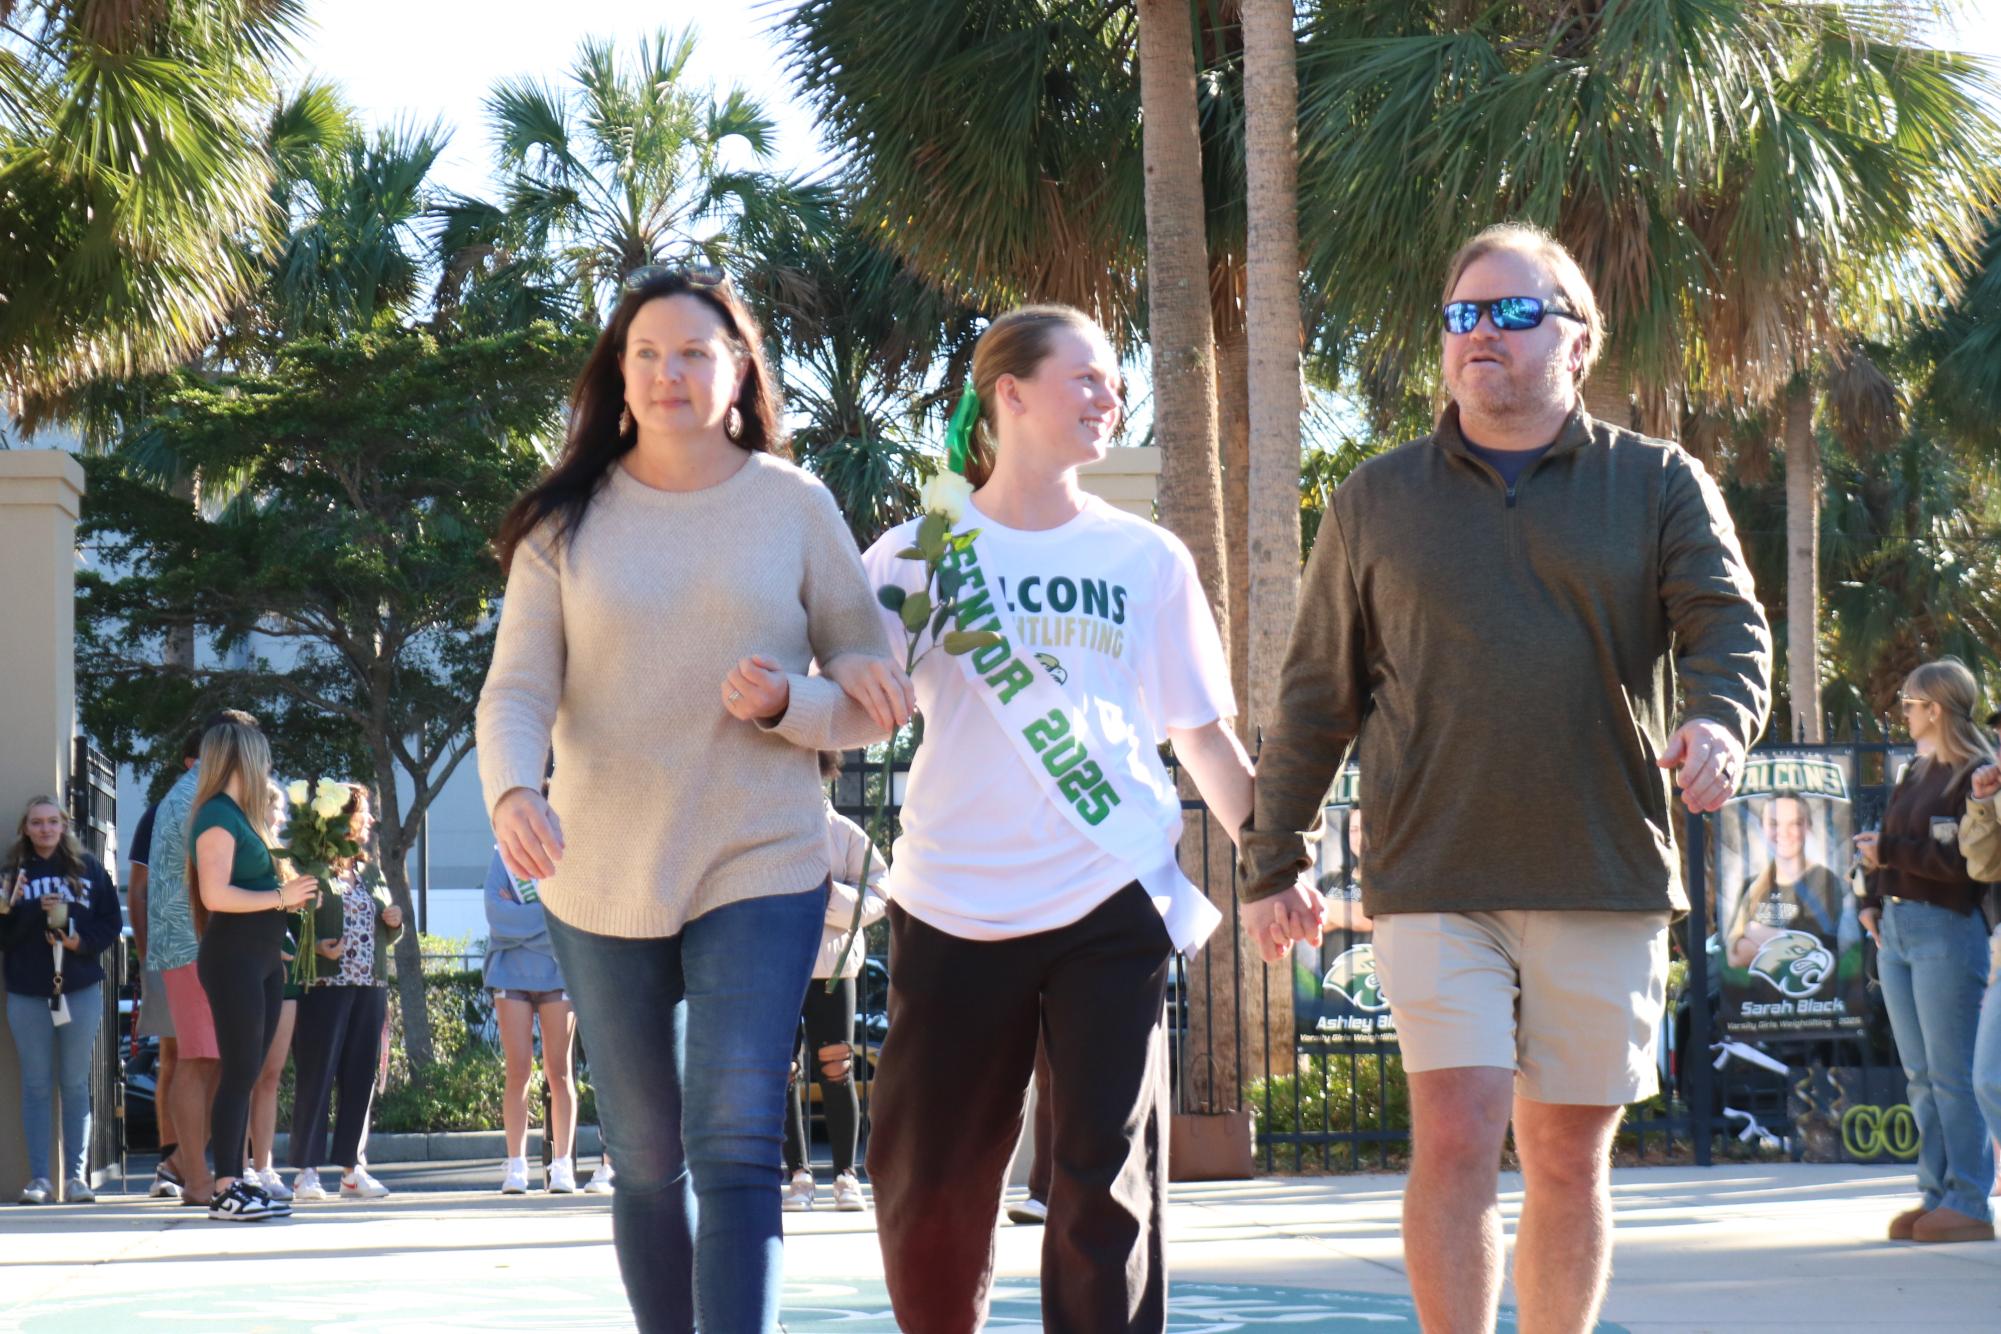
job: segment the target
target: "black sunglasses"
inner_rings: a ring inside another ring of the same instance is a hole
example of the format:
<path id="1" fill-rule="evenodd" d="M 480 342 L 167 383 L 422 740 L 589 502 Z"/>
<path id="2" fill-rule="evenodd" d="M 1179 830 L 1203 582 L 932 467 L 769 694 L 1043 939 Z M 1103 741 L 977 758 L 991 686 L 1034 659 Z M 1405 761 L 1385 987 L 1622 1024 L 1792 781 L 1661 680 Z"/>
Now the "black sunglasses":
<path id="1" fill-rule="evenodd" d="M 665 279 L 678 278 L 685 280 L 689 287 L 704 290 L 721 288 L 727 282 L 727 275 L 721 267 L 713 264 L 700 264 L 681 266 L 650 264 L 635 269 L 626 275 L 622 283 L 623 292 L 630 293 L 655 282 Z"/>
<path id="2" fill-rule="evenodd" d="M 1471 333 L 1477 326 L 1484 311 L 1495 328 L 1502 331 L 1521 331 L 1536 328 L 1550 315 L 1582 322 L 1582 316 L 1568 307 L 1533 297 L 1515 296 L 1483 301 L 1458 301 L 1447 303 L 1443 308 L 1443 322 L 1448 332 L 1461 335 Z"/>

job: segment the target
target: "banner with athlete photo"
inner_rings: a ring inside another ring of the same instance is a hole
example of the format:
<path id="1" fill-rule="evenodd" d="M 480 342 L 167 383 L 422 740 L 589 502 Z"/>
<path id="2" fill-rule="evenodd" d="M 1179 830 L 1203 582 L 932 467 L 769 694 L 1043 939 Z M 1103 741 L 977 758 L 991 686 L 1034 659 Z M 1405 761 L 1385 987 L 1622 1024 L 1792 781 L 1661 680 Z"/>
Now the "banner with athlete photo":
<path id="1" fill-rule="evenodd" d="M 1316 848 L 1316 882 L 1332 908 L 1336 926 L 1325 932 L 1319 949 L 1300 941 L 1293 946 L 1294 1003 L 1297 1035 L 1302 1044 L 1323 1047 L 1377 1046 L 1397 1040 L 1388 1002 L 1376 970 L 1372 939 L 1373 923 L 1363 914 L 1361 901 L 1362 865 L 1366 847 L 1365 815 L 1358 803 L 1358 769 L 1351 764 L 1340 774 L 1323 810 L 1325 834 Z"/>
<path id="2" fill-rule="evenodd" d="M 1823 1036 L 1862 1029 L 1867 1015 L 1862 926 L 1852 885 L 1855 775 L 1850 751 L 1759 751 L 1748 758 L 1737 795 L 1715 818 L 1713 863 L 1723 1025 L 1731 1035 L 1764 1039 Z"/>

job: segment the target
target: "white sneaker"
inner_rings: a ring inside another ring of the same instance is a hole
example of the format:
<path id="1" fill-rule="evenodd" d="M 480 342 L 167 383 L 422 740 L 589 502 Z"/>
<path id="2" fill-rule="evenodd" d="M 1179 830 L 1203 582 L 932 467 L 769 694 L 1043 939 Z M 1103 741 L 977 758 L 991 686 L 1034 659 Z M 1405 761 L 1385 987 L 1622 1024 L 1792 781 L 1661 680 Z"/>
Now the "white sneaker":
<path id="1" fill-rule="evenodd" d="M 46 1178 L 35 1178 L 24 1187 L 19 1197 L 19 1203 L 26 1205 L 40 1205 L 47 1204 L 52 1200 L 54 1193 L 51 1183 Z"/>
<path id="2" fill-rule="evenodd" d="M 283 1202 L 291 1201 L 294 1197 L 294 1192 L 286 1186 L 278 1173 L 273 1169 L 265 1169 L 255 1174 L 254 1179 L 274 1201 Z"/>
<path id="3" fill-rule="evenodd" d="M 1006 1215 L 1014 1223 L 1026 1225 L 1038 1225 L 1046 1223 L 1048 1214 L 1046 1202 L 1031 1197 L 1007 1206 Z"/>
<path id="4" fill-rule="evenodd" d="M 293 1198 L 299 1202 L 326 1202 L 331 1196 L 321 1183 L 316 1169 L 309 1167 L 300 1170 L 296 1175 L 292 1187 Z"/>
<path id="5" fill-rule="evenodd" d="M 339 1187 L 341 1198 L 378 1199 L 391 1195 L 390 1189 L 371 1176 L 364 1167 L 357 1166 L 352 1173 L 344 1173 Z"/>
<path id="6" fill-rule="evenodd" d="M 613 1166 L 609 1160 L 602 1160 L 584 1188 L 584 1193 L 595 1195 L 610 1195 L 614 1193 L 615 1174 Z"/>
<path id="7" fill-rule="evenodd" d="M 96 1199 L 95 1193 L 87 1182 L 79 1178 L 72 1178 L 65 1184 L 64 1197 L 67 1202 L 82 1204 L 94 1203 Z"/>
<path id="8" fill-rule="evenodd" d="M 179 1200 L 182 1196 L 181 1183 L 170 1176 L 167 1169 L 163 1166 L 157 1168 L 148 1192 L 148 1198 Z"/>
<path id="9" fill-rule="evenodd" d="M 552 1160 L 547 1170 L 545 1188 L 550 1194 L 568 1194 L 577 1192 L 573 1163 L 570 1158 L 559 1158 Z"/>
<path id="10" fill-rule="evenodd" d="M 812 1208 L 815 1194 L 815 1184 L 811 1173 L 803 1169 L 795 1172 L 781 1188 L 781 1207 L 783 1212 L 806 1212 Z"/>
<path id="11" fill-rule="evenodd" d="M 504 1165 L 504 1178 L 500 1190 L 502 1194 L 514 1195 L 525 1194 L 528 1188 L 526 1162 L 525 1158 L 508 1158 Z"/>
<path id="12" fill-rule="evenodd" d="M 859 1181 L 853 1171 L 837 1174 L 833 1184 L 834 1206 L 838 1212 L 856 1212 L 865 1211 L 867 1207 Z"/>

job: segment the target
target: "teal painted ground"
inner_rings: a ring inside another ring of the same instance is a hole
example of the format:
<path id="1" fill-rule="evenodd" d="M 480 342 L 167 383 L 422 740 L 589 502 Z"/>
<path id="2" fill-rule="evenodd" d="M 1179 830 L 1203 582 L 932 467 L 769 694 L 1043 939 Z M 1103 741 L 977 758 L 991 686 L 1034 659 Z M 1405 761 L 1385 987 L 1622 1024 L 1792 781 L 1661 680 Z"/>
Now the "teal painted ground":
<path id="1" fill-rule="evenodd" d="M 407 1334 L 438 1330 L 593 1330 L 632 1327 L 618 1284 L 596 1279 L 523 1274 L 506 1282 L 454 1283 L 447 1272 L 420 1287 L 351 1281 L 333 1272 L 298 1295 L 231 1286 L 223 1274 L 209 1291 L 156 1297 L 80 1297 L 46 1312 L 0 1309 L 0 1327 L 28 1334 L 97 1334 L 128 1330 L 230 1330 L 235 1334 L 275 1331 L 368 1331 Z M 1224 1334 L 1282 1330 L 1292 1334 L 1334 1334 L 1345 1331 L 1415 1332 L 1419 1328 L 1407 1298 L 1250 1285 L 1180 1282 L 1171 1288 L 1169 1334 Z M 897 1334 L 881 1283 L 864 1280 L 852 1283 L 803 1281 L 787 1284 L 783 1322 L 787 1334 Z M 1019 1280 L 998 1285 L 988 1330 L 1026 1333 L 1042 1329 L 1037 1285 Z M 1511 1313 L 1503 1312 L 1500 1330 L 1516 1330 Z M 1600 1325 L 1600 1334 L 1626 1334 L 1619 1326 Z M 343 1258 L 334 1268 L 345 1269 L 353 1262 Z"/>

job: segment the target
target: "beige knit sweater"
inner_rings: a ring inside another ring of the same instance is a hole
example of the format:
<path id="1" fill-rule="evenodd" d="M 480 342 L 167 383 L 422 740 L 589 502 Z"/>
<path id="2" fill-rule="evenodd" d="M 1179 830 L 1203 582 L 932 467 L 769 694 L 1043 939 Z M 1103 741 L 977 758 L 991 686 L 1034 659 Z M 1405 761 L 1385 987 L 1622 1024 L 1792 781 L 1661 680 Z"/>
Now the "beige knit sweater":
<path id="1" fill-rule="evenodd" d="M 615 465 L 569 543 L 554 544 L 547 523 L 518 547 L 508 580 L 494 655 L 477 710 L 478 762 L 489 812 L 510 789 L 539 786 L 553 741 L 556 764 L 550 799 L 564 830 L 565 852 L 554 875 L 539 885 L 545 904 L 563 923 L 594 933 L 629 938 L 669 937 L 706 912 L 736 901 L 812 890 L 830 870 L 816 751 L 879 740 L 881 731 L 830 679 L 807 675 L 809 664 L 851 653 L 888 656 L 880 614 L 854 543 L 829 492 L 805 471 L 766 454 L 752 454 L 744 468 L 720 484 L 695 492 L 656 491 Z M 777 660 L 791 677 L 789 711 L 770 729 L 730 717 L 722 705 L 721 683 L 737 661 L 755 653 Z"/>

